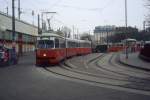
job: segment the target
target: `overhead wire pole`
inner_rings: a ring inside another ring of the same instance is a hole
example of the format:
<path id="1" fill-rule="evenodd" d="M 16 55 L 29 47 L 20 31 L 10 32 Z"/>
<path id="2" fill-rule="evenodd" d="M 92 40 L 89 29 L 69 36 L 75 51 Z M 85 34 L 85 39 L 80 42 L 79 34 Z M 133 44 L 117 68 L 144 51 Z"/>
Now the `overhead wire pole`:
<path id="1" fill-rule="evenodd" d="M 127 18 L 127 0 L 125 0 L 125 28 L 126 40 L 128 38 L 127 33 L 127 25 L 128 27 Z M 128 45 L 126 41 L 126 46 L 127 44 L 126 49 L 126 59 L 128 59 Z"/>
<path id="2" fill-rule="evenodd" d="M 72 26 L 73 32 L 73 40 L 74 38 L 74 25 Z"/>
<path id="3" fill-rule="evenodd" d="M 66 55 L 65 60 L 67 60 L 67 33 L 65 31 L 65 57 Z"/>
<path id="4" fill-rule="evenodd" d="M 15 35 L 16 37 L 15 30 L 15 2 L 14 4 L 15 0 L 12 0 L 12 43 L 13 43 L 12 47 L 15 51 L 15 44 L 16 46 L 15 41 Z"/>
<path id="5" fill-rule="evenodd" d="M 40 15 L 38 13 L 38 34 L 41 34 L 40 27 Z"/>
<path id="6" fill-rule="evenodd" d="M 18 18 L 20 21 L 21 11 L 20 4 L 20 0 L 18 0 Z"/>
<path id="7" fill-rule="evenodd" d="M 43 31 L 43 14 L 42 12 L 41 17 L 42 29 Z"/>
<path id="8" fill-rule="evenodd" d="M 9 10 L 7 5 L 6 10 L 6 14 L 8 15 Z"/>
<path id="9" fill-rule="evenodd" d="M 125 0 L 125 23 L 126 29 L 128 25 L 127 20 L 128 20 L 127 17 L 127 0 Z"/>
<path id="10" fill-rule="evenodd" d="M 89 32 L 89 38 L 91 43 L 90 48 L 91 46 L 91 52 L 92 50 L 93 45 L 92 42 L 92 37 L 90 29 Z"/>
<path id="11" fill-rule="evenodd" d="M 106 38 L 107 37 L 106 43 L 107 41 L 107 52 L 108 50 L 109 44 L 108 35 L 109 31 L 107 27 L 106 29 L 107 33 L 106 36 L 107 34 Z"/>
<path id="12" fill-rule="evenodd" d="M 146 28 L 146 26 L 145 28 L 146 24 L 146 21 L 143 21 L 143 27 L 144 33 Z"/>
<path id="13" fill-rule="evenodd" d="M 34 26 L 34 14 L 35 16 L 34 10 L 32 10 L 32 23 Z"/>
<path id="14" fill-rule="evenodd" d="M 79 29 L 77 29 L 77 38 L 79 41 Z"/>

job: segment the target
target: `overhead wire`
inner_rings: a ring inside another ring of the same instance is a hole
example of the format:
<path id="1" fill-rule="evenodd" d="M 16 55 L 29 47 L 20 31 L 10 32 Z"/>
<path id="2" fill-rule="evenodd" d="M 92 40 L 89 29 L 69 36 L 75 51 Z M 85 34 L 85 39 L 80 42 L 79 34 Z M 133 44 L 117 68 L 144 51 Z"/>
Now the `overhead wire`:
<path id="1" fill-rule="evenodd" d="M 81 10 L 94 11 L 102 11 L 106 8 L 111 4 L 114 3 L 115 0 L 109 0 L 109 2 L 105 5 L 103 6 L 105 7 L 99 8 L 100 7 L 94 8 L 87 8 L 76 6 L 74 6 L 63 4 L 56 7 L 59 7 L 72 8 L 74 9 Z"/>

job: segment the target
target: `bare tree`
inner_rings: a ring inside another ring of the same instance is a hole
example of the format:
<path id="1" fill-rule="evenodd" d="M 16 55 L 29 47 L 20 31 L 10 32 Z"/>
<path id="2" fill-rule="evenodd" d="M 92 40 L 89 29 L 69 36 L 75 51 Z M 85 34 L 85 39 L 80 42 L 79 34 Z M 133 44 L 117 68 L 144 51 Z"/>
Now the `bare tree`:
<path id="1" fill-rule="evenodd" d="M 87 40 L 91 41 L 92 40 L 92 36 L 88 33 L 83 33 L 81 36 L 81 40 Z"/>
<path id="2" fill-rule="evenodd" d="M 60 30 L 60 28 L 56 31 L 56 35 L 57 34 L 64 37 L 66 36 L 68 38 L 72 37 L 71 36 L 71 29 L 65 26 L 66 27 L 62 27 Z"/>
<path id="3" fill-rule="evenodd" d="M 61 29 L 62 33 L 63 31 L 64 37 L 66 33 L 66 37 L 69 38 L 71 37 L 71 29 L 65 26 L 66 27 L 64 27 Z"/>
<path id="4" fill-rule="evenodd" d="M 150 0 L 145 0 L 145 5 L 144 5 L 148 10 L 147 14 L 145 16 L 145 20 L 143 24 L 144 24 L 144 26 L 150 27 Z"/>

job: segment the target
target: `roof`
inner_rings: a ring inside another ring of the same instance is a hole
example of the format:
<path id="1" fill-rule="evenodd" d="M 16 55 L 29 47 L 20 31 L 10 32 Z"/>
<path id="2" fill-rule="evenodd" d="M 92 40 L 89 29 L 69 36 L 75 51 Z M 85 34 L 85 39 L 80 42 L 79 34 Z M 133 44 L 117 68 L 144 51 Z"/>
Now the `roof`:
<path id="1" fill-rule="evenodd" d="M 76 42 L 85 43 L 92 43 L 89 41 L 85 40 L 81 40 L 75 39 L 67 38 L 68 41 Z"/>
<path id="2" fill-rule="evenodd" d="M 44 33 L 40 34 L 42 35 L 38 35 L 39 37 L 42 36 L 46 36 L 57 37 L 61 37 L 61 36 L 56 34 L 53 32 L 46 32 Z"/>
<path id="3" fill-rule="evenodd" d="M 25 21 L 21 20 L 16 17 L 15 16 L 15 20 L 22 23 L 26 24 L 33 27 L 38 28 L 38 27 Z M 13 18 L 12 17 L 11 15 L 7 15 L 6 13 L 0 11 L 0 15 L 2 15 L 9 18 Z"/>
<path id="4" fill-rule="evenodd" d="M 57 34 L 54 33 L 56 32 L 45 32 L 40 35 L 37 36 L 40 37 L 57 37 L 65 39 L 65 37 L 63 37 Z M 82 42 L 86 43 L 84 42 L 88 43 L 92 43 L 89 41 L 85 40 L 81 40 L 75 39 L 67 38 L 66 37 L 67 41 L 77 42 L 84 43 Z"/>
<path id="5" fill-rule="evenodd" d="M 16 18 L 15 19 L 15 24 L 16 26 L 15 31 L 18 33 L 30 35 L 35 36 L 39 35 L 38 34 L 38 28 L 37 27 L 33 25 L 23 21 Z M 4 14 L 0 12 L 0 27 L 1 29 L 0 30 L 3 31 L 12 31 L 12 17 L 8 15 Z"/>

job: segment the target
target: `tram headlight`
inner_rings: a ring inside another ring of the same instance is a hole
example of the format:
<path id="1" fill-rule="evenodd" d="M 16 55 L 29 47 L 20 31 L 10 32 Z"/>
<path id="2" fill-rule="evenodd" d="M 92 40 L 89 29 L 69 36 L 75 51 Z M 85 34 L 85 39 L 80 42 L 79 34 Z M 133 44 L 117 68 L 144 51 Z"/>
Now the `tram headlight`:
<path id="1" fill-rule="evenodd" d="M 43 56 L 46 57 L 47 56 L 44 52 Z"/>

